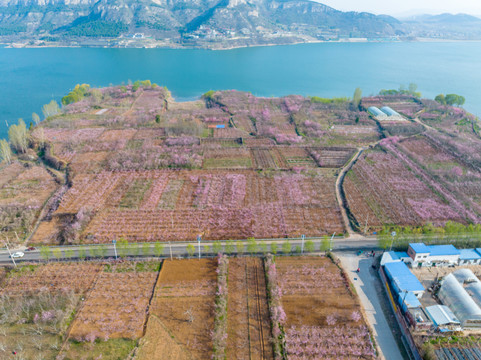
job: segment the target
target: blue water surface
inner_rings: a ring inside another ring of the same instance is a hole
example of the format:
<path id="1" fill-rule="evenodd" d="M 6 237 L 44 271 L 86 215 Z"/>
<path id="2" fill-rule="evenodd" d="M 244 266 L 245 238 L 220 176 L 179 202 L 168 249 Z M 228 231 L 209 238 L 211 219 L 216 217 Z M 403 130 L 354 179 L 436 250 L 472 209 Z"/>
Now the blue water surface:
<path id="1" fill-rule="evenodd" d="M 326 97 L 341 96 L 351 96 L 356 87 L 362 87 L 364 95 L 374 94 L 385 88 L 398 88 L 400 84 L 416 83 L 425 97 L 433 97 L 440 93 L 457 93 L 466 96 L 465 108 L 481 116 L 481 42 L 413 42 L 409 43 L 325 43 L 285 46 L 245 48 L 225 51 L 182 49 L 126 49 L 58 48 L 18 49 L 0 48 L 0 137 L 6 136 L 6 122 L 11 124 L 21 117 L 30 121 L 32 111 L 40 114 L 42 105 L 53 99 L 58 100 L 78 83 L 87 83 L 93 86 L 106 86 L 139 79 L 147 79 L 169 88 L 178 101 L 196 98 L 208 90 L 231 89 L 249 91 L 258 96 L 279 96 L 291 94 L 314 95 Z"/>

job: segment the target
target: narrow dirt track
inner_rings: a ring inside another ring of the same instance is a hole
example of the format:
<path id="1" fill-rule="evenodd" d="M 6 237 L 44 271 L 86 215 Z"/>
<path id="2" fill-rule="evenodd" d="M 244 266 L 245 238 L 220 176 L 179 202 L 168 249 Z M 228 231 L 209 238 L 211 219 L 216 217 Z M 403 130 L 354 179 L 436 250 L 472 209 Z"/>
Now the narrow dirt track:
<path id="1" fill-rule="evenodd" d="M 262 260 L 258 258 L 235 258 L 230 260 L 229 267 L 230 271 L 229 278 L 229 289 L 227 358 L 256 360 L 273 359 L 272 349 L 270 343 L 270 329 L 265 280 L 262 263 Z"/>

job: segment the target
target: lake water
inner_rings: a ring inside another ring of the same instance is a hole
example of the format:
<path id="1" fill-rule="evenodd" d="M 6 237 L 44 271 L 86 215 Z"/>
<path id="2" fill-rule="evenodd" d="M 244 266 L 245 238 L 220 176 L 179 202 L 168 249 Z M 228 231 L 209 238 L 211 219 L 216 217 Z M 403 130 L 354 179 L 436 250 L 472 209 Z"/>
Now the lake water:
<path id="1" fill-rule="evenodd" d="M 249 91 L 258 96 L 279 96 L 291 94 L 326 96 L 351 96 L 356 87 L 362 87 L 364 95 L 374 94 L 384 88 L 398 88 L 400 84 L 416 83 L 425 97 L 433 97 L 440 93 L 457 93 L 466 96 L 465 108 L 481 116 L 481 42 L 412 43 L 327 43 L 286 46 L 246 48 L 226 51 L 155 49 L 108 49 L 74 48 L 14 49 L 0 48 L 0 138 L 6 135 L 6 121 L 10 124 L 20 117 L 30 120 L 32 112 L 41 113 L 41 106 L 53 98 L 58 100 L 78 83 L 87 83 L 93 86 L 105 86 L 140 79 L 147 79 L 169 88 L 176 99 L 181 101 L 198 97 L 207 90 L 230 89 Z"/>

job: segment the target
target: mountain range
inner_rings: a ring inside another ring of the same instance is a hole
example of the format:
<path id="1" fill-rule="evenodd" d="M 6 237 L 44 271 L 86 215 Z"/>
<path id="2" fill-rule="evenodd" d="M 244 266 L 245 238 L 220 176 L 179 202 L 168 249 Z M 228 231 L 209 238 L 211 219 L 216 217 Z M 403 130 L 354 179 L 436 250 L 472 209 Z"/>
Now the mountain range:
<path id="1" fill-rule="evenodd" d="M 442 24 L 450 22 L 450 18 L 414 19 L 404 22 L 389 16 L 355 12 L 343 12 L 317 2 L 305 0 L 87 0 L 0 0 L 0 37 L 3 42 L 21 41 L 42 42 L 98 41 L 104 39 L 118 39 L 108 44 L 120 45 L 158 43 L 174 46 L 225 47 L 317 41 L 367 38 L 373 39 L 405 38 L 416 35 L 416 31 L 426 33 Z"/>

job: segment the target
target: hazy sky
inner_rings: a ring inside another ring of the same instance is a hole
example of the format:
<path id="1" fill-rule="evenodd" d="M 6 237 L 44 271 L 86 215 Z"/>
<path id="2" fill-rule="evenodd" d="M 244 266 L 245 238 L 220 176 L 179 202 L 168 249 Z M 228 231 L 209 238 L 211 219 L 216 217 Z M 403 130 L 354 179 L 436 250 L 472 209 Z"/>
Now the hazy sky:
<path id="1" fill-rule="evenodd" d="M 315 0 L 342 11 L 366 11 L 381 14 L 397 15 L 407 13 L 441 13 L 445 12 L 458 13 L 467 13 L 477 15 L 481 15 L 481 0 L 475 0 L 405 0 L 401 1 L 389 0 Z"/>

